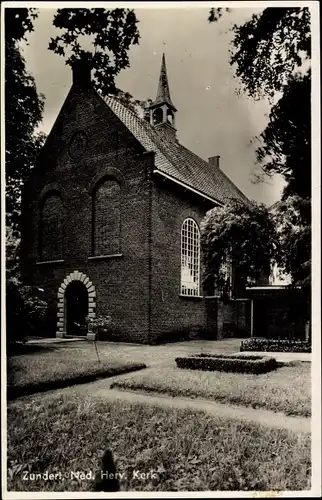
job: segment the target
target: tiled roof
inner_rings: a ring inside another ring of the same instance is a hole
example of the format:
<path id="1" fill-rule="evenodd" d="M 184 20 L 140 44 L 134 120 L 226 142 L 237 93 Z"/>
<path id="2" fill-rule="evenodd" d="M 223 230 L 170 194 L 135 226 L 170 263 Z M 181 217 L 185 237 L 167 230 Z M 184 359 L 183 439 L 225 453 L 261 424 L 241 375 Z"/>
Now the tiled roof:
<path id="1" fill-rule="evenodd" d="M 108 97 L 103 99 L 114 113 L 123 123 L 146 150 L 155 152 L 155 164 L 156 170 L 193 189 L 222 204 L 233 198 L 249 203 L 248 199 L 222 171 L 217 167 L 211 166 L 204 160 L 180 144 L 175 138 L 171 139 L 168 135 L 156 130 L 147 122 L 139 117 L 113 97 Z"/>

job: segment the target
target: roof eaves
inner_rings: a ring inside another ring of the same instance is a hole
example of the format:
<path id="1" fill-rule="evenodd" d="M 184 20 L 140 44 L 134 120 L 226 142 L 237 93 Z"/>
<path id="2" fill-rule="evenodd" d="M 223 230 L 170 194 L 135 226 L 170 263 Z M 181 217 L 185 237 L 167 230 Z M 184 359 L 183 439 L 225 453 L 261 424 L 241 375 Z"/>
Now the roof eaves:
<path id="1" fill-rule="evenodd" d="M 163 170 L 154 169 L 153 172 L 154 173 L 161 175 L 175 183 L 180 185 L 186 189 L 191 191 L 200 196 L 211 201 L 216 204 L 220 206 L 224 206 L 222 205 L 224 204 L 215 199 L 198 190 L 179 180 L 162 171 Z"/>

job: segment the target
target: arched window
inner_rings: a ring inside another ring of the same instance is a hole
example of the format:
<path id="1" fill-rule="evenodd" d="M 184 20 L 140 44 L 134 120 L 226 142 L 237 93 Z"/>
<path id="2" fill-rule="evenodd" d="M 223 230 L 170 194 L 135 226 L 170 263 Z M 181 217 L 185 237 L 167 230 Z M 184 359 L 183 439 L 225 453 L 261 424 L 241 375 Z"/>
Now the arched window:
<path id="1" fill-rule="evenodd" d="M 174 115 L 171 110 L 168 110 L 167 113 L 167 122 L 173 126 L 174 126 Z"/>
<path id="2" fill-rule="evenodd" d="M 40 250 L 41 260 L 47 261 L 48 260 L 55 260 L 62 259 L 63 247 L 63 204 L 61 198 L 58 193 L 50 193 L 45 198 L 43 202 L 41 214 Z"/>
<path id="3" fill-rule="evenodd" d="M 110 255 L 120 253 L 121 214 L 121 207 L 120 186 L 118 182 L 112 179 L 106 179 L 99 184 L 94 193 L 94 216 L 93 239 L 93 254 L 97 256 L 102 255 Z"/>
<path id="4" fill-rule="evenodd" d="M 181 232 L 181 294 L 189 296 L 200 296 L 200 232 L 198 226 L 194 220 L 189 218 L 183 222 Z"/>
<path id="5" fill-rule="evenodd" d="M 161 108 L 158 108 L 154 110 L 153 115 L 153 125 L 155 125 L 159 124 L 163 122 L 163 112 Z"/>

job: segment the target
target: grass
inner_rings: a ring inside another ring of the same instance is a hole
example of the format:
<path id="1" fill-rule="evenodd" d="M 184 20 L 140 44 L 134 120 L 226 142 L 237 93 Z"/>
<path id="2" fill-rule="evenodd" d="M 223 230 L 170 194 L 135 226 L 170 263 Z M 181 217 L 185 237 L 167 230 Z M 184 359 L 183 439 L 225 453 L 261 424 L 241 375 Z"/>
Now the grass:
<path id="1" fill-rule="evenodd" d="M 99 353 L 102 360 L 111 356 L 116 356 L 123 360 L 131 360 L 135 362 L 145 362 L 148 364 L 159 364 L 161 360 L 174 365 L 174 356 L 184 356 L 214 349 L 218 352 L 223 353 L 233 353 L 239 351 L 240 343 L 240 339 L 229 339 L 214 342 L 210 341 L 197 341 L 181 342 L 161 345 L 131 344 L 116 342 L 97 342 Z M 27 344 L 24 347 L 23 354 L 37 355 L 42 354 L 51 356 L 51 351 L 61 351 L 61 356 L 72 357 L 76 359 L 84 357 L 90 360 L 96 360 L 97 358 L 92 342 L 84 341 L 75 342 L 54 344 L 50 344 L 40 349 L 39 345 Z"/>
<path id="2" fill-rule="evenodd" d="M 75 383 L 80 383 L 89 381 L 101 377 L 107 377 L 140 369 L 146 368 L 146 365 L 141 363 L 134 363 L 129 360 L 120 360 L 116 353 L 105 356 L 99 361 L 92 345 L 87 345 L 87 352 L 91 348 L 91 356 L 87 356 L 82 349 L 47 348 L 39 351 L 27 353 L 23 355 L 11 356 L 8 360 L 8 397 L 16 397 L 23 394 L 46 390 L 53 388 L 61 387 Z"/>
<path id="3" fill-rule="evenodd" d="M 193 342 L 179 343 L 172 347 L 168 345 L 158 346 L 103 342 L 98 342 L 97 346 L 101 362 L 99 366 L 96 352 L 92 342 L 82 341 L 42 346 L 27 343 L 21 347 L 19 354 L 11 355 L 8 360 L 8 396 L 16 394 L 20 396 L 23 388 L 26 393 L 29 386 L 32 392 L 39 389 L 42 384 L 59 386 L 58 381 L 64 381 L 65 385 L 73 382 L 74 377 L 81 377 L 79 381 L 85 381 L 83 377 L 87 376 L 93 379 L 100 374 L 104 375 L 109 369 L 113 375 L 117 369 L 119 374 L 125 371 L 132 371 L 131 365 L 155 365 L 161 363 L 170 366 L 174 364 L 174 351 L 179 355 L 185 355 L 202 348 L 203 342 Z M 239 341 L 217 342 L 219 351 L 235 352 L 239 345 Z M 210 345 L 206 341 L 205 346 Z"/>
<path id="4" fill-rule="evenodd" d="M 99 459 L 107 448 L 112 451 L 117 471 L 126 474 L 120 484 L 122 491 L 142 491 L 261 490 L 302 490 L 310 488 L 310 435 L 302 433 L 297 435 L 285 430 L 270 429 L 257 425 L 223 419 L 200 412 L 156 407 L 115 401 L 111 402 L 98 398 L 62 392 L 25 397 L 8 404 L 8 491 L 89 491 L 92 486 L 92 479 L 70 479 L 71 471 L 96 472 L 99 466 Z M 66 479 L 30 481 L 23 480 L 23 471 L 59 473 Z M 152 468 L 156 477 L 139 479 L 132 472 L 148 473 Z"/>
<path id="5" fill-rule="evenodd" d="M 112 387 L 124 389 L 163 393 L 173 396 L 198 397 L 211 399 L 224 403 L 248 406 L 255 408 L 261 408 L 278 412 L 282 412 L 288 415 L 307 417 L 311 415 L 311 375 L 309 363 L 299 363 L 293 366 L 281 367 L 275 371 L 260 375 L 244 374 L 190 370 L 185 370 L 174 368 L 155 367 L 143 372 L 124 376 L 121 380 L 113 382 Z"/>

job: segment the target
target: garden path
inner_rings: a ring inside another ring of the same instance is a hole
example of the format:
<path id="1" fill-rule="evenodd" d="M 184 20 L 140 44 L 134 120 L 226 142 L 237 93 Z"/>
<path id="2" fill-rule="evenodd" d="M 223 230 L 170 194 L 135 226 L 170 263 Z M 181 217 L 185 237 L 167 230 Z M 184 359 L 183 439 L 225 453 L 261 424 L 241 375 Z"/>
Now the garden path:
<path id="1" fill-rule="evenodd" d="M 270 428 L 285 429 L 297 433 L 307 433 L 311 431 L 311 418 L 287 416 L 283 413 L 279 413 L 267 410 L 241 406 L 224 404 L 202 398 L 174 397 L 159 393 L 145 393 L 137 391 L 121 390 L 115 388 L 111 389 L 111 385 L 114 381 L 119 380 L 122 375 L 109 378 L 96 381 L 91 383 L 74 386 L 61 390 L 65 392 L 71 391 L 75 393 L 88 393 L 89 397 L 97 397 L 106 399 L 110 401 L 120 400 L 129 403 L 137 403 L 181 409 L 191 409 L 204 411 L 219 417 L 246 421 L 263 425 Z M 145 371 L 153 370 L 152 366 Z"/>

